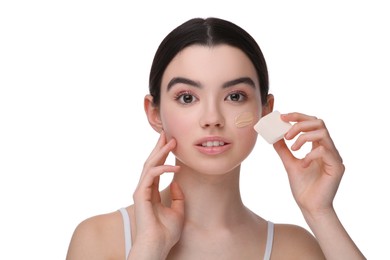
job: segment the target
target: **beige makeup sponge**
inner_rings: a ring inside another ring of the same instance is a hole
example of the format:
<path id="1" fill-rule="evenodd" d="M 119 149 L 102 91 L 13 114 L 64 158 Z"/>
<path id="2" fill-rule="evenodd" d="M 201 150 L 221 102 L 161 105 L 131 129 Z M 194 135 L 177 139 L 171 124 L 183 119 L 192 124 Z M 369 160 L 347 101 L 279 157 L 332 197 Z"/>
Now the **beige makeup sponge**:
<path id="1" fill-rule="evenodd" d="M 272 144 L 282 139 L 286 132 L 290 129 L 292 125 L 290 123 L 282 121 L 281 117 L 280 119 L 280 115 L 281 115 L 279 111 L 274 111 L 259 119 L 254 128 L 268 143 Z"/>

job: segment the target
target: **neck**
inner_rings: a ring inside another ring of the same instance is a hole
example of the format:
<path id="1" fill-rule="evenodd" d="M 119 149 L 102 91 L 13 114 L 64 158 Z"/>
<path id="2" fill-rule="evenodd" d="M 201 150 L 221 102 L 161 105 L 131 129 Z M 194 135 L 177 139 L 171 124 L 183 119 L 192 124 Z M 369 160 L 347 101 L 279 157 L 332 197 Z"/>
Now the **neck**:
<path id="1" fill-rule="evenodd" d="M 243 205 L 240 194 L 239 185 L 239 176 L 240 168 L 239 166 L 230 172 L 216 176 L 194 172 L 190 169 L 182 167 L 179 173 L 175 174 L 173 179 L 180 185 L 185 197 L 185 219 L 186 223 L 202 228 L 207 228 L 221 226 L 230 226 L 242 221 L 242 215 L 248 213 L 247 208 Z M 162 198 L 164 203 L 169 204 L 170 198 L 168 188 L 162 192 Z"/>

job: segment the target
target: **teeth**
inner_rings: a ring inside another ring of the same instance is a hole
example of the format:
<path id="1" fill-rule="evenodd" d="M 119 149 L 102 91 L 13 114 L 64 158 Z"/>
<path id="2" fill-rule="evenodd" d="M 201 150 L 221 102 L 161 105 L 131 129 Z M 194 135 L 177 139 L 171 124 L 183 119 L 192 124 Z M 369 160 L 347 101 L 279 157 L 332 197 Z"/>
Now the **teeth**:
<path id="1" fill-rule="evenodd" d="M 208 141 L 201 144 L 203 145 L 201 146 L 206 147 L 221 146 L 225 145 L 224 144 L 224 142 L 220 141 Z"/>

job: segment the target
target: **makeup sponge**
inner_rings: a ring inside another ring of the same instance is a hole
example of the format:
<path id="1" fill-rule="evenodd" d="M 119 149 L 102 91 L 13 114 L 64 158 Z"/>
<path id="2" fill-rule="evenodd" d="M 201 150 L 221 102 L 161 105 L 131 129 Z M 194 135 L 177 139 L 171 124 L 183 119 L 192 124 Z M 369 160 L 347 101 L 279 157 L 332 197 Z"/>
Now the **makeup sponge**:
<path id="1" fill-rule="evenodd" d="M 282 139 L 285 133 L 290 129 L 292 125 L 290 123 L 282 121 L 280 117 L 281 113 L 277 111 L 273 111 L 260 119 L 253 128 L 269 143 L 272 144 Z"/>

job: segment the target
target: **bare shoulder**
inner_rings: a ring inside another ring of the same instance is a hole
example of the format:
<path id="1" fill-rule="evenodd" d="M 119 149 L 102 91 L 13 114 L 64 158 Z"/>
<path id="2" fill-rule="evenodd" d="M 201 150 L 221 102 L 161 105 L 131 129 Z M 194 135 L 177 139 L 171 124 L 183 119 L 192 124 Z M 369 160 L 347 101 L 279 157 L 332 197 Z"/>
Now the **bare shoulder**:
<path id="1" fill-rule="evenodd" d="M 68 260 L 81 259 L 93 259 L 97 260 L 102 259 L 125 259 L 124 250 L 123 221 L 119 211 L 115 211 L 113 212 L 94 216 L 84 220 L 76 228 L 71 239 L 66 259 Z"/>
<path id="2" fill-rule="evenodd" d="M 275 224 L 274 243 L 273 245 L 272 256 L 273 259 L 285 259 L 287 254 L 289 257 L 289 259 L 311 259 L 309 260 L 318 259 L 325 259 L 321 249 L 316 239 L 309 231 L 302 227 L 296 225 L 284 224 Z"/>

